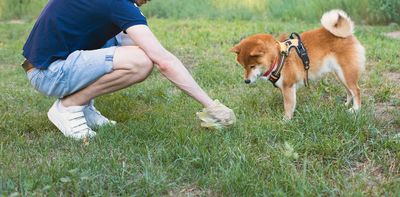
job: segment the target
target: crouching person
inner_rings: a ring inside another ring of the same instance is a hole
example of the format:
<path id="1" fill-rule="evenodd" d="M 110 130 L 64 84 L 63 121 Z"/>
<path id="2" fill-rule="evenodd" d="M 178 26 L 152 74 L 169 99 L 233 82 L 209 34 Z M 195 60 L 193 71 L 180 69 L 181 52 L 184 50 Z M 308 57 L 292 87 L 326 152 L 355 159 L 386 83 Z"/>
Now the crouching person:
<path id="1" fill-rule="evenodd" d="M 48 119 L 66 136 L 78 139 L 96 136 L 95 128 L 108 124 L 115 124 L 115 122 L 103 116 L 94 106 L 94 99 L 99 96 L 117 91 L 143 81 L 149 76 L 155 64 L 162 74 L 179 88 L 204 106 L 212 122 L 219 123 L 226 126 L 233 124 L 235 116 L 232 110 L 221 104 L 212 100 L 198 85 L 180 61 L 160 44 L 147 25 L 146 19 L 138 8 L 148 1 L 145 0 L 98 0 L 94 3 L 89 3 L 85 0 L 50 0 L 38 19 L 23 48 L 23 55 L 26 59 L 22 65 L 26 72 L 30 82 L 40 93 L 58 98 L 48 112 Z M 122 44 L 104 48 L 103 45 L 123 30 L 126 34 L 137 46 Z"/>

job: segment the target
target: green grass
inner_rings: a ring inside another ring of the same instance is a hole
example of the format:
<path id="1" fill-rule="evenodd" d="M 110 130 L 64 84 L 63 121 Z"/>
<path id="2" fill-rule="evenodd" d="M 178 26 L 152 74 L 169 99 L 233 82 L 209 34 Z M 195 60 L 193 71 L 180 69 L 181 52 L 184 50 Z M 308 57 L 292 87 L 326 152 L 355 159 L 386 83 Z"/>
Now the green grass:
<path id="1" fill-rule="evenodd" d="M 311 87 L 299 90 L 297 111 L 293 120 L 289 122 L 282 122 L 283 107 L 281 94 L 270 84 L 262 81 L 253 86 L 243 84 L 242 69 L 234 62 L 234 55 L 228 51 L 242 36 L 268 31 L 276 35 L 283 32 L 301 31 L 320 26 L 316 23 L 290 23 L 257 21 L 189 20 L 150 19 L 149 24 L 162 43 L 188 66 L 194 77 L 211 96 L 222 101 L 236 112 L 238 122 L 234 127 L 220 131 L 212 131 L 201 128 L 194 114 L 202 107 L 170 84 L 156 69 L 148 80 L 133 87 L 97 99 L 97 108 L 118 123 L 115 127 L 100 128 L 96 137 L 88 145 L 65 138 L 48 120 L 45 114 L 55 99 L 42 96 L 29 85 L 24 73 L 18 65 L 21 61 L 20 50 L 33 24 L 0 24 L 0 195 L 38 196 L 43 195 L 94 196 L 166 196 L 170 195 L 237 196 L 398 196 L 400 192 L 400 109 L 398 81 L 385 77 L 388 72 L 400 73 L 399 42 L 385 37 L 380 33 L 395 30 L 395 27 L 358 26 L 356 34 L 367 50 L 367 70 L 360 83 L 363 90 L 363 110 L 357 115 L 348 114 L 343 104 L 345 92 L 341 85 L 331 76 L 311 83 Z M 392 106 L 384 119 L 376 113 L 375 107 L 381 104 Z"/>
<path id="2" fill-rule="evenodd" d="M 200 18 L 204 19 L 249 20 L 262 20 L 266 21 L 277 20 L 282 20 L 290 22 L 304 21 L 313 22 L 321 17 L 323 13 L 331 9 L 344 9 L 357 23 L 366 24 L 379 24 L 400 23 L 400 1 L 396 0 L 294 0 L 212 0 L 152 0 L 149 4 L 143 7 L 143 12 L 149 17 L 183 19 L 196 19 Z M 43 6 L 49 1 L 45 0 L 0 0 L 0 20 L 21 19 L 29 20 L 33 19 L 39 14 Z"/>

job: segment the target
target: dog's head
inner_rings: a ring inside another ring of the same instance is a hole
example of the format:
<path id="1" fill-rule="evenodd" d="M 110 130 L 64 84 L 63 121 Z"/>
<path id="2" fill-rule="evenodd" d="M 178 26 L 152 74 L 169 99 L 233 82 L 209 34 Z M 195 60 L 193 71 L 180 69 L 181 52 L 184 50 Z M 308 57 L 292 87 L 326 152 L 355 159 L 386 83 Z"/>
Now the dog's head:
<path id="1" fill-rule="evenodd" d="M 279 46 L 278 42 L 274 39 L 272 35 L 268 34 L 259 34 L 251 36 L 244 39 L 238 44 L 233 47 L 231 51 L 237 54 L 236 61 L 241 65 L 242 65 L 245 71 L 244 74 L 244 80 L 246 84 L 254 83 L 258 78 L 264 74 L 266 70 L 273 66 L 275 60 L 279 54 Z"/>

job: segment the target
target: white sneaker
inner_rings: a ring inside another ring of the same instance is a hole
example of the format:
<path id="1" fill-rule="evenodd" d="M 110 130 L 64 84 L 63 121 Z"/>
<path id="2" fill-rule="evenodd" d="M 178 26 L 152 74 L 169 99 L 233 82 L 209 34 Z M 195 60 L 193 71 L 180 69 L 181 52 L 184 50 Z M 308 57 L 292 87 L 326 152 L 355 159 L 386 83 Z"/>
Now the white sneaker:
<path id="1" fill-rule="evenodd" d="M 102 126 L 109 125 L 115 125 L 116 123 L 116 121 L 110 120 L 103 116 L 94 106 L 94 100 L 92 99 L 89 103 L 83 110 L 83 112 L 87 121 L 88 126 L 93 129 L 95 129 Z"/>
<path id="2" fill-rule="evenodd" d="M 87 137 L 94 137 L 97 133 L 88 127 L 83 111 L 86 106 L 79 106 L 65 107 L 61 106 L 59 98 L 51 107 L 48 112 L 48 118 L 65 136 L 70 137 L 76 139 L 83 139 Z"/>

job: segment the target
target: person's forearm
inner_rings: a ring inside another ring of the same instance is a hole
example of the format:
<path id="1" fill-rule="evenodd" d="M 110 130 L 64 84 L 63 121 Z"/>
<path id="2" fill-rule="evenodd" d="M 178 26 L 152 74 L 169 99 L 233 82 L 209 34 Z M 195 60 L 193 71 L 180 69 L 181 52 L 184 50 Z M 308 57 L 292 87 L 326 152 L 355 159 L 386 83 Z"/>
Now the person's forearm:
<path id="1" fill-rule="evenodd" d="M 203 90 L 196 82 L 188 71 L 183 65 L 177 58 L 172 58 L 171 60 L 160 64 L 163 64 L 161 65 L 157 65 L 161 73 L 168 79 L 187 94 L 199 102 L 205 107 L 208 107 L 212 105 L 213 101 Z"/>
<path id="2" fill-rule="evenodd" d="M 178 87 L 190 96 L 199 102 L 205 107 L 209 107 L 213 104 L 213 100 L 203 91 L 183 65 L 179 59 L 165 49 L 159 42 L 154 35 L 147 26 L 143 25 L 136 25 L 138 26 L 133 26 L 127 29 L 127 32 L 129 36 L 137 45 L 143 49 L 148 56 L 158 67 L 162 74 L 175 84 Z"/>

